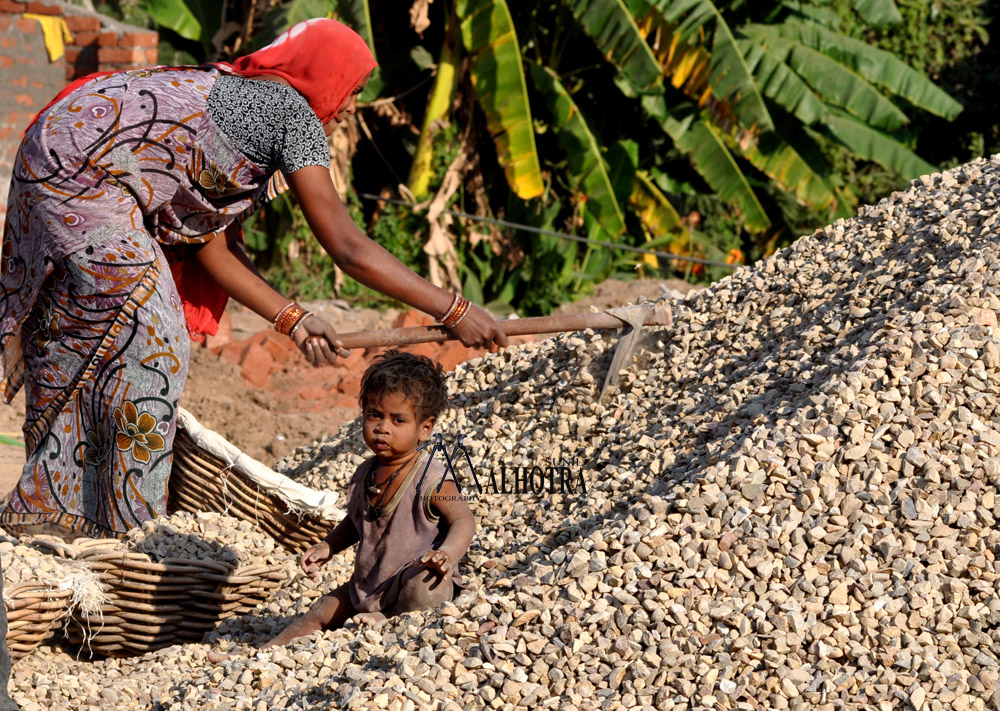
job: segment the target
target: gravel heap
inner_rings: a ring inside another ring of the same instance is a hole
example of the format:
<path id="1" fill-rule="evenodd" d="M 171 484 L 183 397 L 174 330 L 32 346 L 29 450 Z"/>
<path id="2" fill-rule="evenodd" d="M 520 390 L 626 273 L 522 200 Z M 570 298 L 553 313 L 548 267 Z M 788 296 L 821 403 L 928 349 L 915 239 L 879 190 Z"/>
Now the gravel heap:
<path id="1" fill-rule="evenodd" d="M 451 380 L 453 409 L 437 425 L 449 448 L 464 433 L 481 481 L 490 470 L 565 464 L 586 493 L 483 494 L 472 506 L 480 528 L 464 564 L 469 591 L 436 611 L 403 615 L 374 630 L 350 625 L 262 654 L 252 648 L 351 574 L 352 555 L 335 558 L 316 584 L 301 575 L 254 614 L 224 623 L 206 642 L 131 659 L 78 663 L 62 652 L 36 653 L 16 666 L 13 686 L 23 708 L 184 709 L 386 708 L 461 711 L 471 708 L 646 709 L 1000 709 L 1000 602 L 998 597 L 1000 422 L 993 419 L 1000 378 L 997 223 L 1000 156 L 917 180 L 910 188 L 795 243 L 771 258 L 673 304 L 675 327 L 648 334 L 645 351 L 604 404 L 594 402 L 615 340 L 587 333 L 562 336 L 458 367 Z M 309 485 L 342 489 L 364 452 L 355 426 L 285 459 L 278 468 Z"/>
<path id="2" fill-rule="evenodd" d="M 255 523 L 216 513 L 198 512 L 179 512 L 166 516 L 162 516 L 129 531 L 119 543 L 120 548 L 146 554 L 153 563 L 169 559 L 199 559 L 219 562 L 236 567 L 240 565 L 256 565 L 273 563 L 273 556 L 276 550 L 274 538 L 259 532 Z M 282 550 L 278 549 L 279 557 L 284 557 Z"/>
<path id="3" fill-rule="evenodd" d="M 63 558 L 53 554 L 52 549 L 44 546 L 45 536 L 28 537 L 22 541 L 0 529 L 0 563 L 3 573 L 3 592 L 5 598 L 23 586 L 36 586 L 53 590 L 72 589 L 74 593 L 70 606 L 80 605 L 89 610 L 103 601 L 104 591 L 97 575 L 85 564 Z"/>

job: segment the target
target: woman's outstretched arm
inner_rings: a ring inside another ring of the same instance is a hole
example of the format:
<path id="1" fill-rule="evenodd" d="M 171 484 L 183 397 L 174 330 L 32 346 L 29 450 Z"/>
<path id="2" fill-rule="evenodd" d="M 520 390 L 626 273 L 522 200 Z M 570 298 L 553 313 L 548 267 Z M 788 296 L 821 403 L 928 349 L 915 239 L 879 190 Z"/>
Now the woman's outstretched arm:
<path id="1" fill-rule="evenodd" d="M 335 189 L 328 169 L 314 164 L 288 174 L 286 178 L 302 208 L 308 224 L 322 246 L 344 272 L 358 281 L 386 295 L 438 318 L 445 314 L 451 305 L 453 294 L 432 284 L 412 271 L 385 249 L 363 234 L 354 223 Z M 493 351 L 508 344 L 507 338 L 490 313 L 473 304 L 464 318 L 452 331 L 466 346 L 486 347 Z"/>
<path id="2" fill-rule="evenodd" d="M 238 225 L 231 225 L 225 232 L 206 243 L 197 250 L 197 258 L 203 267 L 222 289 L 239 302 L 264 318 L 273 321 L 275 317 L 288 303 L 289 299 L 273 288 L 258 272 L 243 249 L 240 242 Z M 294 342 L 312 363 L 333 362 L 337 356 L 335 349 L 341 350 L 340 355 L 346 355 L 332 325 L 314 316 L 305 320 L 292 336 Z M 305 343 L 310 336 L 325 336 L 323 347 L 307 348 Z"/>

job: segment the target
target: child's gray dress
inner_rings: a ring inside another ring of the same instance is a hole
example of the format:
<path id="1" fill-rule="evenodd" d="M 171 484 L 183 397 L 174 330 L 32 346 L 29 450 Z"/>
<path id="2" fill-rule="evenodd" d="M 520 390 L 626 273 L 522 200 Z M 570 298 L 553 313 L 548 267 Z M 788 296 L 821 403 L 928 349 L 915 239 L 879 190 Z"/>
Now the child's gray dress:
<path id="1" fill-rule="evenodd" d="M 366 478 L 370 468 L 377 465 L 377 457 L 371 457 L 358 467 L 349 486 L 347 512 L 359 534 L 354 572 L 348 586 L 352 604 L 356 610 L 363 612 L 386 611 L 396 604 L 402 573 L 412 565 L 419 565 L 419 559 L 428 552 L 437 548 L 444 542 L 448 529 L 448 523 L 432 515 L 429 503 L 421 498 L 433 494 L 445 472 L 442 464 L 432 459 L 424 476 L 424 470 L 428 460 L 428 453 L 423 450 L 406 476 L 405 480 L 387 504 L 385 514 L 374 518 L 366 505 Z M 452 566 L 451 580 L 456 588 L 463 587 L 456 560 Z M 419 482 L 423 493 L 416 491 Z"/>

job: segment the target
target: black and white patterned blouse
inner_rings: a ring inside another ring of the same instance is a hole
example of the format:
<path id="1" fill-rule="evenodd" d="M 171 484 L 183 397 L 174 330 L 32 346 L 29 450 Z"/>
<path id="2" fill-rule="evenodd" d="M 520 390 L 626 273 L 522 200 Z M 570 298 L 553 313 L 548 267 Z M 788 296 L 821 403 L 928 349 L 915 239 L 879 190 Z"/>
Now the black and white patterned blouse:
<path id="1" fill-rule="evenodd" d="M 309 165 L 330 166 L 330 152 L 322 124 L 304 97 L 294 89 L 281 83 L 223 74 L 218 77 L 209 94 L 207 105 L 209 114 L 233 145 L 257 164 L 269 171 L 280 170 L 286 175 Z"/>

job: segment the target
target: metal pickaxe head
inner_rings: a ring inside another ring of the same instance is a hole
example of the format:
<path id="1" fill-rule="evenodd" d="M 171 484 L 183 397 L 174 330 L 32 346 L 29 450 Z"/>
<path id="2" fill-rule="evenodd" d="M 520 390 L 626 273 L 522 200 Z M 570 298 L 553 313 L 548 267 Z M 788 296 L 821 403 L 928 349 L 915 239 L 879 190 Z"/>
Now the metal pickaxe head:
<path id="1" fill-rule="evenodd" d="M 645 325 L 657 325 L 668 326 L 673 323 L 670 308 L 666 303 L 655 306 L 648 302 L 631 306 L 609 309 L 604 312 L 622 320 L 622 331 L 600 394 L 599 402 L 603 400 L 608 391 L 617 385 L 621 370 L 630 364 Z"/>

